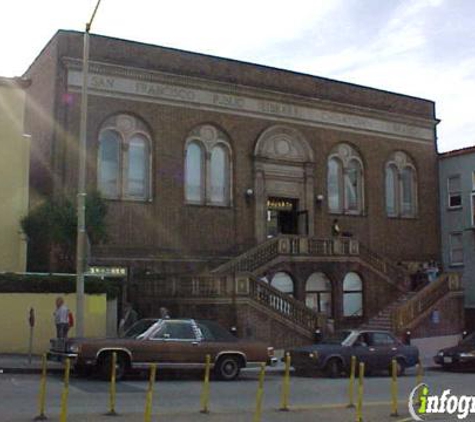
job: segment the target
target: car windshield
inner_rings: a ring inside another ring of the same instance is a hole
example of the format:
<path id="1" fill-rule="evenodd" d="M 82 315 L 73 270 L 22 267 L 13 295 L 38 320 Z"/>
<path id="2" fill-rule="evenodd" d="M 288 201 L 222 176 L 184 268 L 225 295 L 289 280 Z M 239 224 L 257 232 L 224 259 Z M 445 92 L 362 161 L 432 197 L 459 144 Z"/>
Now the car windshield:
<path id="1" fill-rule="evenodd" d="M 197 321 L 198 326 L 200 329 L 205 340 L 209 341 L 226 342 L 236 342 L 237 338 L 227 331 L 217 323 L 212 321 Z"/>
<path id="2" fill-rule="evenodd" d="M 342 344 L 347 337 L 351 334 L 351 331 L 345 330 L 343 331 L 338 331 L 333 334 L 328 336 L 329 337 L 325 337 L 322 343 L 329 344 Z"/>
<path id="3" fill-rule="evenodd" d="M 469 335 L 460 342 L 461 345 L 475 345 L 475 332 Z"/>
<path id="4" fill-rule="evenodd" d="M 122 337 L 125 338 L 136 338 L 147 330 L 154 324 L 158 321 L 157 320 L 151 319 L 144 319 L 138 321 L 134 324 L 124 333 Z"/>

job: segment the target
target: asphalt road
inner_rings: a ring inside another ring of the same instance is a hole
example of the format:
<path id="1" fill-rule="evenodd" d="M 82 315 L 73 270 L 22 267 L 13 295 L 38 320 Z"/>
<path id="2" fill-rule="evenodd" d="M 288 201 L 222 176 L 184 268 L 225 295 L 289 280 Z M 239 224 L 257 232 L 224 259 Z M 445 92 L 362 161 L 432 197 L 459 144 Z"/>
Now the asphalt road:
<path id="1" fill-rule="evenodd" d="M 335 405 L 344 407 L 348 402 L 348 380 L 292 376 L 290 402 L 292 411 L 284 418 L 275 411 L 280 407 L 280 396 L 282 381 L 282 372 L 274 371 L 265 376 L 263 410 L 269 415 L 263 420 L 286 420 L 290 421 L 311 420 L 305 416 L 304 412 Z M 183 375 L 171 373 L 160 373 L 154 386 L 153 415 L 163 415 L 162 420 L 186 420 L 205 419 L 199 414 L 202 383 L 200 373 Z M 210 409 L 212 414 L 228 415 L 236 420 L 249 420 L 255 407 L 255 400 L 258 383 L 258 371 L 245 371 L 236 382 L 211 381 Z M 39 375 L 24 375 L 2 374 L 0 378 L 0 421 L 5 422 L 10 421 L 31 420 L 38 412 Z M 109 383 L 92 378 L 81 378 L 71 377 L 67 412 L 72 420 L 82 420 L 91 421 L 108 410 L 109 396 Z M 116 411 L 122 415 L 121 421 L 129 420 L 126 415 L 143 415 L 147 385 L 146 376 L 136 375 L 117 384 L 117 398 Z M 424 380 L 430 387 L 431 392 L 440 392 L 450 388 L 453 394 L 475 395 L 475 373 L 446 373 L 434 370 L 426 371 Z M 373 376 L 365 379 L 364 388 L 365 410 L 379 404 L 384 414 L 390 414 L 390 378 L 386 376 Z M 49 375 L 47 382 L 47 395 L 46 414 L 50 420 L 58 420 L 63 382 L 60 375 Z M 407 397 L 417 381 L 413 372 L 399 379 L 400 415 L 407 415 Z M 327 417 L 328 421 L 348 420 L 348 410 L 333 409 L 334 417 Z M 137 416 L 136 420 L 143 420 L 143 416 Z M 374 419 L 365 417 L 365 422 Z M 216 420 L 227 420 L 223 416 Z M 376 416 L 374 420 L 383 420 Z M 211 416 L 207 420 L 215 420 Z"/>

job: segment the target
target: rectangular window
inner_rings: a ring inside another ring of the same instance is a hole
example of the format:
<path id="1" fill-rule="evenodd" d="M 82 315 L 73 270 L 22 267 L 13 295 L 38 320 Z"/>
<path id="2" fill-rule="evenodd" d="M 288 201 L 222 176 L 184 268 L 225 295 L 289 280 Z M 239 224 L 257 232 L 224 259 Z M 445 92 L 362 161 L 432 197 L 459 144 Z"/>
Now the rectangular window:
<path id="1" fill-rule="evenodd" d="M 456 233 L 451 233 L 449 238 L 450 254 L 450 265 L 463 265 L 463 235 L 460 231 Z"/>
<path id="2" fill-rule="evenodd" d="M 452 176 L 448 178 L 448 208 L 451 209 L 456 208 L 460 208 L 462 205 L 461 184 L 461 180 L 460 175 L 455 175 L 457 176 Z"/>
<path id="3" fill-rule="evenodd" d="M 475 227 L 475 193 L 472 193 L 471 196 L 471 223 L 472 227 Z"/>

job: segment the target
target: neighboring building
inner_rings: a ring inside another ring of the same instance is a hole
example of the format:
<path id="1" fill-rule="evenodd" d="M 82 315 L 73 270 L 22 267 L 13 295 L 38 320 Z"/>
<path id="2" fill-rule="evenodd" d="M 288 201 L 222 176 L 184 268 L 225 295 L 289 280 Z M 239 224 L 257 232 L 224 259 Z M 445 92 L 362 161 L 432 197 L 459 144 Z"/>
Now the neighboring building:
<path id="1" fill-rule="evenodd" d="M 439 154 L 439 171 L 442 254 L 444 271 L 455 271 L 460 273 L 465 291 L 466 324 L 468 329 L 475 330 L 475 146 Z"/>
<path id="2" fill-rule="evenodd" d="M 294 302 L 276 306 L 274 289 L 262 294 L 263 284 L 256 277 L 335 320 L 336 326 L 355 325 L 367 320 L 408 290 L 408 277 L 403 264 L 440 259 L 435 106 L 431 101 L 293 72 L 194 53 L 100 36 L 91 36 L 88 123 L 88 188 L 100 190 L 108 202 L 109 241 L 103 245 L 92 245 L 90 261 L 94 265 L 127 267 L 141 314 L 157 314 L 160 304 L 166 302 L 174 314 L 226 318 L 251 337 L 268 318 L 237 309 L 236 293 L 279 311 L 282 325 L 291 317 L 302 321 L 305 309 L 293 312 Z M 77 185 L 77 149 L 79 126 L 83 34 L 59 30 L 30 67 L 25 76 L 32 78 L 28 109 L 28 129 L 33 135 L 31 174 L 32 195 L 76 194 Z M 332 224 L 336 218 L 343 234 L 350 235 L 332 241 Z M 199 303 L 180 302 L 177 297 L 189 298 L 201 294 Z M 209 282 L 185 279 L 198 274 L 206 274 Z M 147 294 L 141 290 L 154 276 L 156 283 Z M 224 294 L 231 295 L 218 306 L 213 300 Z M 230 278 L 245 271 L 252 273 L 251 278 Z M 165 291 L 156 290 L 163 280 Z M 278 304 L 289 299 L 279 295 Z"/>
<path id="3" fill-rule="evenodd" d="M 20 218 L 28 213 L 28 182 L 29 160 L 29 137 L 24 135 L 25 88 L 29 87 L 29 81 L 18 78 L 10 78 L 0 77 L 0 142 L 3 150 L 0 156 L 0 272 L 21 272 L 26 270 L 26 243 L 20 227 Z"/>

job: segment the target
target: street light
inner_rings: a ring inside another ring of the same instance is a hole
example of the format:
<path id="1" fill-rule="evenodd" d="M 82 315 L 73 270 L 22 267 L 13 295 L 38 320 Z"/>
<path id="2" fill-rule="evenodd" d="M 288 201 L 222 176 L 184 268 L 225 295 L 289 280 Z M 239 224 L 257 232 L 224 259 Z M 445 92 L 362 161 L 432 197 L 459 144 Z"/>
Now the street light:
<path id="1" fill-rule="evenodd" d="M 81 95 L 80 143 L 79 146 L 79 169 L 78 182 L 77 205 L 77 234 L 76 257 L 76 334 L 79 337 L 84 336 L 84 282 L 86 239 L 85 206 L 86 198 L 86 158 L 87 120 L 87 100 L 89 53 L 89 34 L 95 15 L 102 0 L 98 0 L 90 20 L 85 26 L 83 50 L 83 75 Z"/>

